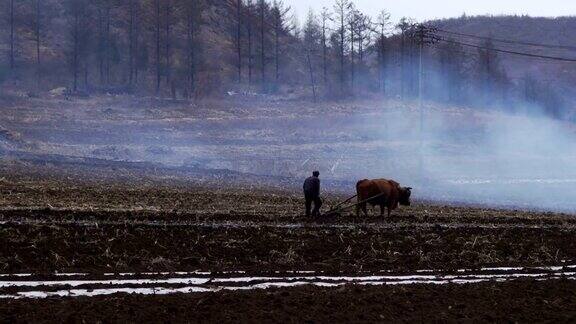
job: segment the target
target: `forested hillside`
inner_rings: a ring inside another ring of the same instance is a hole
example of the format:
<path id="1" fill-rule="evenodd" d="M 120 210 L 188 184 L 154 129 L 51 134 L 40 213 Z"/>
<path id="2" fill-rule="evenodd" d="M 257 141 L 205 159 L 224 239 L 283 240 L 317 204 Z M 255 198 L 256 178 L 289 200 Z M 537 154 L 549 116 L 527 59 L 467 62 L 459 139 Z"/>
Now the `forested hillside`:
<path id="1" fill-rule="evenodd" d="M 512 16 L 484 17 L 465 17 L 429 22 L 424 25 L 438 27 L 437 31 L 426 29 L 426 40 L 434 40 L 423 47 L 423 71 L 419 71 L 420 27 L 407 18 L 395 23 L 386 12 L 365 14 L 347 0 L 336 0 L 333 7 L 318 13 L 311 13 L 303 24 L 296 23 L 289 5 L 280 1 L 254 0 L 96 0 L 1 0 L 0 77 L 4 89 L 21 90 L 34 94 L 65 87 L 68 94 L 81 97 L 96 93 L 132 93 L 178 98 L 190 98 L 224 96 L 231 93 L 256 94 L 290 94 L 315 100 L 373 95 L 412 98 L 419 94 L 419 76 L 423 76 L 422 88 L 425 99 L 482 107 L 491 105 L 516 110 L 521 102 L 522 109 L 542 111 L 557 117 L 572 118 L 572 85 L 576 79 L 576 63 L 508 54 L 497 50 L 517 51 L 530 54 L 569 58 L 576 58 L 576 40 L 569 34 L 576 26 L 576 18 L 553 19 Z"/>
<path id="2" fill-rule="evenodd" d="M 576 39 L 572 36 L 576 27 L 576 17 L 566 17 L 550 18 L 519 16 L 487 16 L 471 17 L 463 16 L 459 18 L 432 21 L 430 25 L 438 28 L 438 36 L 460 43 L 475 45 L 485 45 L 506 51 L 531 55 L 535 57 L 505 53 L 498 53 L 494 60 L 504 73 L 508 83 L 515 86 L 517 92 L 523 95 L 528 102 L 547 96 L 548 104 L 568 109 L 574 105 L 574 99 L 576 92 L 573 85 L 576 80 Z M 452 43 L 437 46 L 461 53 L 467 57 L 475 58 L 479 50 L 472 47 Z M 538 56 L 551 57 L 556 59 L 537 57 Z"/>
<path id="3" fill-rule="evenodd" d="M 209 1 L 209 4 L 198 1 L 128 1 L 106 0 L 97 1 L 75 0 L 4 1 L 3 13 L 7 15 L 3 30 L 3 50 L 7 53 L 2 58 L 12 80 L 19 84 L 30 86 L 39 81 L 41 89 L 59 86 L 68 86 L 76 90 L 107 89 L 113 91 L 133 91 L 137 89 L 160 94 L 172 90 L 185 93 L 196 87 L 204 92 L 212 83 L 217 84 L 230 73 L 227 63 L 231 42 L 226 35 L 229 24 L 228 4 L 224 1 Z"/>

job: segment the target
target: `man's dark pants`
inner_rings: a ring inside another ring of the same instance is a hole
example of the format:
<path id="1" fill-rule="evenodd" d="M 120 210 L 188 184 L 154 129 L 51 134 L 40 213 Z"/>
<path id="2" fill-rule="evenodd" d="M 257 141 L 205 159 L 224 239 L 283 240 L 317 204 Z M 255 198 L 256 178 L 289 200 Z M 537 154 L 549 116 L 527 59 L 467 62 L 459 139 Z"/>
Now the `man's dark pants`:
<path id="1" fill-rule="evenodd" d="M 322 205 L 322 201 L 319 196 L 305 195 L 306 216 L 309 217 L 311 214 L 311 207 L 313 202 L 314 204 L 314 209 L 312 212 L 312 216 L 318 216 Z"/>

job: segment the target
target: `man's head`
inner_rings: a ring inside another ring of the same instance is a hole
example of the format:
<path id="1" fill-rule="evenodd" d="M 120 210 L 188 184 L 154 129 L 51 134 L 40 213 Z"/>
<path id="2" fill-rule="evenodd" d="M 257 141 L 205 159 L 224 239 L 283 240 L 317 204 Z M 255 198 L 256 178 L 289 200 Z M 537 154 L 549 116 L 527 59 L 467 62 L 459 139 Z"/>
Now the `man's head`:
<path id="1" fill-rule="evenodd" d="M 320 173 L 319 171 L 314 171 L 313 174 L 314 177 L 319 177 Z"/>

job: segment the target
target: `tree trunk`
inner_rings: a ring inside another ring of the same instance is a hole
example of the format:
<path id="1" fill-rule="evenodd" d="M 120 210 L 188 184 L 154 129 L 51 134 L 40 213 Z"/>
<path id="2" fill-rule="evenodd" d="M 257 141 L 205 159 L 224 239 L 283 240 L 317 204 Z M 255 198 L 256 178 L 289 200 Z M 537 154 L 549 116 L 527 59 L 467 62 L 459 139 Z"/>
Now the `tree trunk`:
<path id="1" fill-rule="evenodd" d="M 35 30 L 36 52 L 36 69 L 37 85 L 38 89 L 40 87 L 41 79 L 41 55 L 40 51 L 41 39 L 40 30 L 41 32 L 41 0 L 36 0 L 36 26 Z"/>
<path id="2" fill-rule="evenodd" d="M 10 55 L 9 53 L 10 68 L 13 69 L 15 68 L 15 13 L 14 0 L 10 0 L 10 16 L 9 20 L 10 26 Z"/>
<path id="3" fill-rule="evenodd" d="M 139 53 L 140 49 L 139 22 L 140 24 L 139 15 L 140 14 L 137 10 L 135 19 L 136 21 L 134 27 L 134 56 L 134 60 L 133 65 L 134 63 L 133 72 L 134 73 L 133 82 L 134 86 L 138 87 L 139 77 Z"/>
<path id="4" fill-rule="evenodd" d="M 327 18 L 323 17 L 322 36 L 323 57 L 323 79 L 324 85 L 326 88 L 327 84 L 327 56 L 326 35 L 326 19 Z"/>
<path id="5" fill-rule="evenodd" d="M 355 68 L 354 55 L 355 55 L 354 48 L 355 50 L 354 43 L 354 26 L 352 23 L 350 26 L 350 34 L 351 32 L 350 39 L 351 48 L 350 57 L 350 68 L 351 74 L 350 87 L 351 85 L 350 91 L 353 95 L 354 91 L 355 72 Z"/>
<path id="6" fill-rule="evenodd" d="M 341 94 L 345 93 L 344 92 L 344 84 L 345 80 L 344 76 L 345 72 L 344 55 L 344 48 L 345 44 L 344 42 L 345 34 L 344 13 L 342 10 L 341 14 L 340 39 L 341 43 L 340 50 L 340 86 Z"/>
<path id="7" fill-rule="evenodd" d="M 111 32 L 111 9 L 110 0 L 106 0 L 106 33 L 105 42 L 106 46 L 105 47 L 105 63 L 106 83 L 110 85 L 111 73 L 111 60 L 110 53 L 111 35 L 110 30 Z"/>
<path id="8" fill-rule="evenodd" d="M 405 32 L 403 29 L 401 36 L 401 49 L 400 54 L 401 58 L 401 79 L 400 84 L 401 82 L 401 97 L 404 101 L 406 93 L 406 59 L 405 36 Z"/>
<path id="9" fill-rule="evenodd" d="M 265 56 L 266 58 L 265 51 L 265 0 L 260 0 L 260 29 L 261 45 L 260 43 L 261 51 L 261 76 L 262 90 L 264 90 L 265 92 L 266 84 L 266 65 Z"/>
<path id="10" fill-rule="evenodd" d="M 249 85 L 252 85 L 252 75 L 253 65 L 252 46 L 252 25 L 251 21 L 248 21 L 248 69 L 249 69 L 248 73 L 249 81 Z"/>
<path id="11" fill-rule="evenodd" d="M 193 0 L 188 3 L 187 26 L 187 31 L 188 53 L 188 97 L 191 98 L 195 90 L 195 32 L 194 9 L 194 4 Z"/>
<path id="12" fill-rule="evenodd" d="M 275 80 L 276 88 L 278 88 L 279 84 L 279 75 L 280 77 L 279 70 L 279 46 L 280 22 L 281 24 L 280 19 L 281 19 L 279 11 L 278 11 L 277 15 L 275 18 Z"/>
<path id="13" fill-rule="evenodd" d="M 160 29 L 161 21 L 160 17 L 161 13 L 161 0 L 156 0 L 156 56 L 156 95 L 158 96 L 160 91 L 161 77 L 161 61 L 160 44 Z"/>
<path id="14" fill-rule="evenodd" d="M 171 17 L 171 12 L 172 8 L 171 5 L 170 0 L 164 0 L 166 5 L 165 10 L 165 52 L 166 58 L 165 56 L 166 64 L 165 69 L 166 81 L 167 85 L 171 86 L 171 44 L 171 24 L 172 26 Z"/>
<path id="15" fill-rule="evenodd" d="M 129 84 L 131 87 L 133 83 L 134 73 L 135 51 L 134 40 L 135 34 L 134 30 L 135 18 L 135 7 L 134 0 L 129 0 Z"/>
<path id="16" fill-rule="evenodd" d="M 380 37 L 377 41 L 377 62 L 378 82 L 378 88 L 381 92 L 382 86 L 382 75 L 383 77 L 382 70 L 382 57 L 381 44 L 381 40 Z"/>
<path id="17" fill-rule="evenodd" d="M 79 10 L 76 6 L 74 9 L 74 17 L 73 46 L 73 89 L 75 93 L 78 89 L 79 57 Z"/>
<path id="18" fill-rule="evenodd" d="M 381 34 L 379 42 L 379 67 L 380 85 L 380 89 L 382 93 L 382 95 L 386 95 L 386 48 L 384 31 L 382 31 Z"/>
<path id="19" fill-rule="evenodd" d="M 237 40 L 236 38 L 237 44 L 236 43 L 237 48 L 237 52 L 238 60 L 237 65 L 238 81 L 239 85 L 242 81 L 242 61 L 241 42 L 241 38 L 242 16 L 241 10 L 242 4 L 242 0 L 237 0 Z"/>
<path id="20" fill-rule="evenodd" d="M 359 61 L 361 65 L 363 61 L 363 55 L 364 57 L 363 50 L 363 43 L 364 39 L 363 38 L 363 34 L 361 33 L 360 32 L 358 36 L 359 40 Z"/>
<path id="21" fill-rule="evenodd" d="M 307 59 L 309 70 L 311 82 L 311 85 L 313 93 L 313 100 L 315 104 L 317 102 L 316 89 L 315 81 L 311 59 L 309 49 L 307 52 Z"/>
<path id="22" fill-rule="evenodd" d="M 89 73 L 88 62 L 85 62 L 84 65 L 84 85 L 86 90 L 90 89 L 89 88 Z"/>
<path id="23" fill-rule="evenodd" d="M 102 86 L 105 82 L 105 71 L 104 67 L 105 57 L 104 59 L 105 53 L 105 47 L 104 24 L 104 17 L 103 10 L 99 5 L 98 12 L 98 35 L 99 39 L 98 43 L 98 63 L 100 82 Z"/>

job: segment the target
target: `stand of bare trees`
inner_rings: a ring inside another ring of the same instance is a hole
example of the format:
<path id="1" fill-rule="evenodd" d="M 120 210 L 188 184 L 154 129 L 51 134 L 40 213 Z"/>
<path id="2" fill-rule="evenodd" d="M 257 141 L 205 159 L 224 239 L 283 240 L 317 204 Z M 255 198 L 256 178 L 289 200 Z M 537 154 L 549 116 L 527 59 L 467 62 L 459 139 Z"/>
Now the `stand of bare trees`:
<path id="1" fill-rule="evenodd" d="M 386 10 L 373 17 L 358 10 L 351 0 L 335 0 L 332 9 L 325 8 L 317 15 L 311 11 L 302 27 L 296 24 L 290 7 L 280 0 L 228 0 L 218 1 L 196 0 L 30 0 L 26 1 L 3 0 L 5 35 L 0 42 L 7 54 L 0 59 L 0 83 L 7 75 L 25 87 L 27 78 L 35 80 L 33 90 L 40 91 L 67 85 L 72 92 L 145 93 L 174 98 L 195 98 L 201 96 L 223 96 L 229 91 L 272 93 L 302 92 L 316 99 L 371 95 L 392 96 L 409 99 L 418 95 L 422 80 L 425 94 L 432 99 L 453 102 L 464 102 L 474 90 L 503 100 L 514 91 L 490 39 L 478 44 L 482 48 L 475 52 L 454 44 L 439 44 L 420 51 L 413 21 L 404 17 L 394 27 Z M 525 82 L 520 92 L 531 100 L 536 100 L 535 81 Z M 425 65 L 422 74 L 418 71 L 420 59 Z M 441 78 L 442 89 L 431 80 Z"/>

